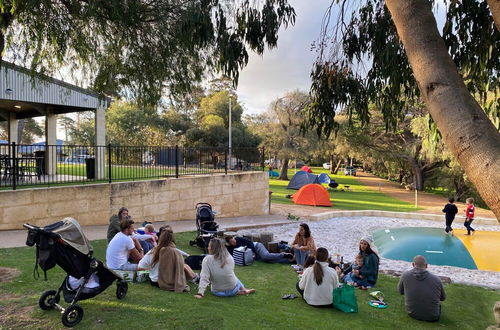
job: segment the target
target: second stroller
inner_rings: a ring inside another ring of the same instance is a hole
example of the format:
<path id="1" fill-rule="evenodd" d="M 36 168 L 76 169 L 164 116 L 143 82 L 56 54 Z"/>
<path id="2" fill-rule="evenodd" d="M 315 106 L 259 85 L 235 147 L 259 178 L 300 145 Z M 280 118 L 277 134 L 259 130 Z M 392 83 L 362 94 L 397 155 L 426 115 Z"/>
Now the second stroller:
<path id="1" fill-rule="evenodd" d="M 190 245 L 196 245 L 204 250 L 204 253 L 208 253 L 208 244 L 211 239 L 217 236 L 219 232 L 218 230 L 219 226 L 215 221 L 215 216 L 216 212 L 212 210 L 212 206 L 208 203 L 203 202 L 196 204 L 196 219 L 197 235 L 195 240 L 190 241 Z"/>

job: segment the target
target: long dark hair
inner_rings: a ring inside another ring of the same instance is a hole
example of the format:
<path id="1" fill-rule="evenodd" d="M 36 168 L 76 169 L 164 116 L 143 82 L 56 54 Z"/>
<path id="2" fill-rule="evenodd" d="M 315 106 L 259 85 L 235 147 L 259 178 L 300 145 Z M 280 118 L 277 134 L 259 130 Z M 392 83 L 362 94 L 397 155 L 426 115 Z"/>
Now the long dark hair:
<path id="1" fill-rule="evenodd" d="M 158 245 L 154 248 L 153 253 L 152 251 L 153 255 L 152 265 L 155 265 L 158 261 L 160 256 L 160 252 L 163 247 L 166 247 L 174 245 L 175 247 L 175 240 L 173 234 L 173 232 L 168 230 L 163 230 L 159 238 Z"/>
<path id="2" fill-rule="evenodd" d="M 308 238 L 312 235 L 311 234 L 309 227 L 306 223 L 301 223 L 299 226 L 303 228 L 304 228 L 304 238 Z"/>
<path id="3" fill-rule="evenodd" d="M 319 262 L 326 262 L 328 258 L 328 252 L 326 248 L 318 248 L 316 252 L 316 261 L 313 267 L 314 277 L 316 282 L 318 286 L 322 284 L 324 274 L 323 269 Z"/>

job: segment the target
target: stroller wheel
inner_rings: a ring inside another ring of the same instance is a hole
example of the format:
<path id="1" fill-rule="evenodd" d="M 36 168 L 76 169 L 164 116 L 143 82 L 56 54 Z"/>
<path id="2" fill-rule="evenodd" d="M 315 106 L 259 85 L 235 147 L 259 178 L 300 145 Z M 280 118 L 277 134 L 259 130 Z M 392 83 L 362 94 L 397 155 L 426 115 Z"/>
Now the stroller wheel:
<path id="1" fill-rule="evenodd" d="M 74 305 L 70 305 L 64 312 L 62 315 L 62 322 L 64 326 L 69 327 L 73 327 L 79 323 L 83 318 L 83 310 L 79 305 L 75 304 Z"/>
<path id="2" fill-rule="evenodd" d="M 190 242 L 189 240 L 189 245 L 192 246 L 196 245 L 196 241 L 191 240 Z"/>
<path id="3" fill-rule="evenodd" d="M 118 282 L 117 280 L 116 296 L 118 299 L 122 299 L 125 298 L 126 295 L 128 290 L 128 285 L 126 281 L 119 280 Z"/>
<path id="4" fill-rule="evenodd" d="M 60 297 L 55 290 L 50 290 L 43 293 L 39 300 L 39 307 L 43 310 L 51 310 L 55 308 L 55 304 L 59 302 L 60 298 Z"/>

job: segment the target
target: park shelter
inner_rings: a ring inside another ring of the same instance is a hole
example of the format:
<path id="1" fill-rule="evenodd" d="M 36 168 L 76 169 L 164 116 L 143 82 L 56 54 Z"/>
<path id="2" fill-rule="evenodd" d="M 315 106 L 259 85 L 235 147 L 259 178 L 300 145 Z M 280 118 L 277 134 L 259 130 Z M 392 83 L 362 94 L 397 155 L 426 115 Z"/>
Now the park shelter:
<path id="1" fill-rule="evenodd" d="M 302 166 L 301 171 L 307 172 L 308 173 L 312 173 L 312 170 L 307 165 L 303 165 L 305 166 Z"/>
<path id="2" fill-rule="evenodd" d="M 95 111 L 95 146 L 105 146 L 105 110 L 109 105 L 110 99 L 97 94 L 91 91 L 38 73 L 32 74 L 29 69 L 1 60 L 0 75 L 0 121 L 8 121 L 8 142 L 19 144 L 20 140 L 18 133 L 18 121 L 22 119 L 45 116 L 45 140 L 47 145 L 56 145 L 57 127 L 57 115 L 76 112 Z M 95 155 L 96 161 L 96 178 L 104 178 L 104 151 L 101 147 Z M 50 175 L 56 174 L 55 156 L 45 153 L 45 170 Z M 52 152 L 56 152 L 55 148 Z"/>
<path id="3" fill-rule="evenodd" d="M 299 191 L 292 195 L 292 199 L 295 204 L 307 205 L 318 206 L 331 206 L 330 196 L 325 188 L 318 184 L 308 184 L 299 189 Z"/>
<path id="4" fill-rule="evenodd" d="M 314 183 L 319 183 L 317 175 L 312 174 L 304 171 L 298 171 L 292 178 L 289 183 L 287 187 L 287 189 L 295 189 L 297 190 L 304 186 L 304 185 Z"/>

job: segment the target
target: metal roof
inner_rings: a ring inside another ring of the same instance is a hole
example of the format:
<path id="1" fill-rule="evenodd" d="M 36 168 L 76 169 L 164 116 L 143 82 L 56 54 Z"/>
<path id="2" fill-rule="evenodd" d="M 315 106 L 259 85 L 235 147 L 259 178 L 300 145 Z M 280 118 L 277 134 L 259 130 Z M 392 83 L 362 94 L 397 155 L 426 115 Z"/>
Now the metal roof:
<path id="1" fill-rule="evenodd" d="M 8 112 L 15 112 L 17 119 L 35 117 L 47 114 L 49 112 L 56 114 L 94 110 L 98 108 L 107 108 L 111 100 L 109 97 L 104 97 L 92 91 L 37 73 L 33 75 L 28 69 L 2 60 L 0 70 L 0 120 L 2 120 L 1 115 L 5 118 Z"/>

